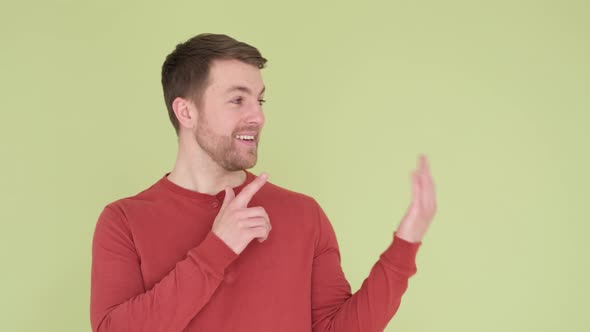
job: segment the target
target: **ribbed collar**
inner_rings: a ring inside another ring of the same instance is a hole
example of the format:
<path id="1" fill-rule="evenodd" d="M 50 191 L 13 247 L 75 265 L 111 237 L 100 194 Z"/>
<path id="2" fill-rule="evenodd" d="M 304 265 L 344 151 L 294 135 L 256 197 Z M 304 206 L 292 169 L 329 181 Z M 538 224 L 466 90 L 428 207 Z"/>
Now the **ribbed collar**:
<path id="1" fill-rule="evenodd" d="M 193 191 L 182 187 L 169 180 L 167 177 L 171 172 L 166 172 L 163 176 L 157 183 L 157 185 L 165 189 L 186 197 L 189 198 L 201 201 L 210 201 L 216 199 L 223 200 L 225 195 L 225 190 L 221 190 L 221 191 L 214 195 Z M 253 181 L 256 177 L 254 174 L 246 170 L 242 170 L 246 173 L 246 180 L 242 184 L 238 186 L 233 188 L 236 195 L 248 184 Z"/>

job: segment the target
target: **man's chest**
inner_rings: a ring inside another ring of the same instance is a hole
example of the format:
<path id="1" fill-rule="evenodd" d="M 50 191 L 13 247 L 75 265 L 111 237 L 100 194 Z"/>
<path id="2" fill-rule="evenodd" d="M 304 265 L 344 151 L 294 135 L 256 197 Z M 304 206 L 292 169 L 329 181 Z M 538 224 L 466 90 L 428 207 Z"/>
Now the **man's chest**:
<path id="1" fill-rule="evenodd" d="M 267 240 L 261 243 L 254 239 L 235 261 L 230 264 L 226 269 L 224 284 L 231 288 L 232 284 L 248 279 L 254 283 L 267 284 L 280 280 L 289 281 L 294 276 L 311 269 L 315 246 L 314 230 L 309 221 L 303 220 L 297 216 L 267 209 L 273 227 Z M 183 214 L 178 211 L 161 211 L 154 209 L 145 219 L 135 224 L 133 231 L 134 241 L 140 260 L 141 268 L 146 288 L 150 288 L 172 270 L 178 262 L 186 259 L 188 252 L 200 244 L 210 231 L 218 212 L 213 209 L 206 211 L 201 210 L 195 211 L 185 210 Z"/>

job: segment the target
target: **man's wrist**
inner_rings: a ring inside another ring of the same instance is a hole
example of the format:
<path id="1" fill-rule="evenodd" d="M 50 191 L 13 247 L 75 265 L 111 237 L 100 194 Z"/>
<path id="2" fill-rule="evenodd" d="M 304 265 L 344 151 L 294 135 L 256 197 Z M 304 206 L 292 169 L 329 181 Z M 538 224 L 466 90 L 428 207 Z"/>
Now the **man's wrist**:
<path id="1" fill-rule="evenodd" d="M 423 234 L 418 234 L 418 232 L 412 232 L 408 230 L 401 227 L 397 229 L 397 231 L 393 234 L 398 237 L 408 242 L 415 243 L 419 243 L 421 242 L 423 238 Z"/>

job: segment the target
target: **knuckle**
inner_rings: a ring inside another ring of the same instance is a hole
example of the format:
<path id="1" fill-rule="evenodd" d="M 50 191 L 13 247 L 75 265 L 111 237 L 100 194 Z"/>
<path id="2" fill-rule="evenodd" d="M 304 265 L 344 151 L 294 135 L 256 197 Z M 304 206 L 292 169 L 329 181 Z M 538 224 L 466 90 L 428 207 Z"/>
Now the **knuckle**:
<path id="1" fill-rule="evenodd" d="M 234 210 L 233 209 L 232 214 L 233 218 L 238 219 L 243 219 L 243 211 L 242 211 L 238 209 Z"/>
<path id="2" fill-rule="evenodd" d="M 253 211 L 256 215 L 261 216 L 265 215 L 266 213 L 265 209 L 262 207 L 252 207 Z"/>
<path id="3" fill-rule="evenodd" d="M 244 232 L 244 233 L 247 240 L 251 240 L 252 238 L 256 237 L 256 234 L 254 230 L 249 229 Z"/>

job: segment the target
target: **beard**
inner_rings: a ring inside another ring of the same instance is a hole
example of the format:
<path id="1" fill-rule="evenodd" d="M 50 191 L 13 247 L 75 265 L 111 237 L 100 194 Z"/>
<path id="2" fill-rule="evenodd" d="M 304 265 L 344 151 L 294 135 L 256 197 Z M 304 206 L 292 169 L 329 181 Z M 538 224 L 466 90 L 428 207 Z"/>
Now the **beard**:
<path id="1" fill-rule="evenodd" d="M 223 168 L 228 171 L 237 171 L 247 169 L 254 167 L 257 161 L 257 145 L 253 147 L 240 146 L 241 144 L 235 137 L 234 133 L 230 136 L 219 135 L 212 131 L 205 117 L 200 116 L 194 136 L 197 143 L 210 157 L 214 161 Z M 260 136 L 259 128 L 253 128 L 242 128 L 236 132 L 243 130 L 256 130 L 258 133 L 258 141 Z"/>

